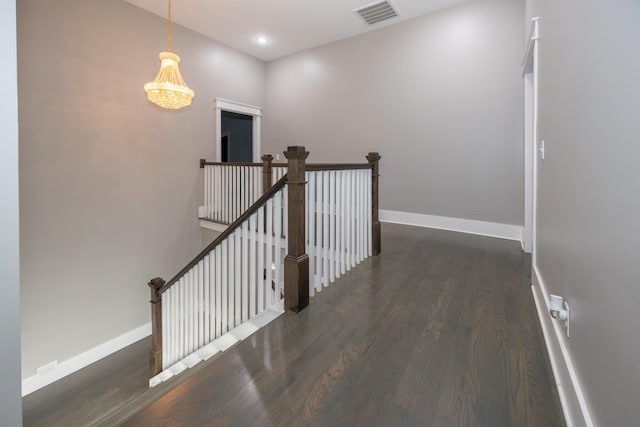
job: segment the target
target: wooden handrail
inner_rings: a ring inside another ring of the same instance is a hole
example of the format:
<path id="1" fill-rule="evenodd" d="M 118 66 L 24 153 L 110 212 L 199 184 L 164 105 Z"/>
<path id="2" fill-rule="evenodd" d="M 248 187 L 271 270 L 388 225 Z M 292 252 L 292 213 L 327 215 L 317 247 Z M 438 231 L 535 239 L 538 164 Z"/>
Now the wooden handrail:
<path id="1" fill-rule="evenodd" d="M 158 290 L 158 293 L 161 294 L 165 292 L 185 274 L 205 257 L 209 253 L 225 239 L 237 229 L 241 226 L 243 222 L 265 205 L 268 200 L 287 183 L 287 176 L 286 174 L 277 182 L 247 210 L 224 230 L 217 238 L 197 255 L 194 259 L 169 281 Z"/>
<path id="2" fill-rule="evenodd" d="M 344 164 L 306 164 L 306 171 L 319 171 L 342 170 L 348 170 L 371 169 L 372 165 L 368 163 L 346 163 Z"/>
<path id="3" fill-rule="evenodd" d="M 338 163 L 334 164 L 330 163 L 306 163 L 306 171 L 317 171 L 340 170 L 367 169 L 373 168 L 370 163 Z M 263 163 L 239 162 L 208 162 L 203 159 L 200 159 L 200 168 L 204 168 L 204 166 L 241 166 L 266 167 L 266 165 L 263 158 Z M 288 167 L 288 163 L 276 163 L 269 161 L 270 168 L 281 167 Z"/>
<path id="4" fill-rule="evenodd" d="M 208 162 L 204 159 L 200 159 L 200 168 L 204 168 L 204 166 L 247 166 L 262 167 L 263 165 L 262 163 L 246 162 Z"/>

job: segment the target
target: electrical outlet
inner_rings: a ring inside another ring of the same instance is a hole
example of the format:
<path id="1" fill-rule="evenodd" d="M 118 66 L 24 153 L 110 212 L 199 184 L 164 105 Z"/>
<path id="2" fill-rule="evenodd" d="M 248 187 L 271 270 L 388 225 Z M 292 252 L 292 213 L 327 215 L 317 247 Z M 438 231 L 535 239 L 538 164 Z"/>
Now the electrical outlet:
<path id="1" fill-rule="evenodd" d="M 275 154 L 275 160 L 278 161 L 280 160 L 280 154 Z"/>
<path id="2" fill-rule="evenodd" d="M 563 321 L 565 325 L 567 337 L 570 337 L 570 309 L 567 301 L 561 296 L 550 294 L 549 297 L 549 311 L 551 316 L 555 319 Z"/>
<path id="3" fill-rule="evenodd" d="M 54 360 L 54 361 L 40 367 L 36 370 L 38 376 L 42 376 L 47 375 L 55 371 L 57 367 L 57 360 Z"/>
<path id="4" fill-rule="evenodd" d="M 545 141 L 543 140 L 541 140 L 539 150 L 540 154 L 540 158 L 541 160 L 545 160 Z"/>
<path id="5" fill-rule="evenodd" d="M 563 305 L 566 312 L 566 317 L 565 321 L 566 333 L 568 339 L 570 336 L 570 309 L 567 301 L 565 300 Z"/>

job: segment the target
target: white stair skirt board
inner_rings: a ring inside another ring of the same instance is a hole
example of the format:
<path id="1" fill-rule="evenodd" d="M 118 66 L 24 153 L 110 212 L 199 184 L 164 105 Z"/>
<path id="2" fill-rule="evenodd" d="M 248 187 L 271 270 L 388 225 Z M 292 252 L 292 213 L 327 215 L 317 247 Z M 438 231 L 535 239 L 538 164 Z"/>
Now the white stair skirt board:
<path id="1" fill-rule="evenodd" d="M 572 360 L 565 343 L 563 323 L 554 320 L 549 313 L 549 305 L 547 289 L 538 268 L 534 265 L 533 272 L 533 283 L 531 287 L 543 333 L 562 407 L 567 427 L 593 427 L 594 425 Z"/>
<path id="2" fill-rule="evenodd" d="M 458 218 L 438 216 L 380 209 L 379 216 L 381 222 L 393 223 L 445 230 L 492 237 L 522 242 L 523 232 L 523 226 L 488 222 Z"/>
<path id="3" fill-rule="evenodd" d="M 201 229 L 202 228 L 203 228 L 219 232 L 221 232 L 225 231 L 228 227 L 228 225 L 222 224 L 207 220 L 201 219 L 199 221 Z"/>
<path id="4" fill-rule="evenodd" d="M 149 386 L 153 387 L 169 379 L 185 370 L 193 367 L 202 361 L 207 360 L 217 353 L 225 351 L 235 344 L 247 338 L 255 332 L 284 313 L 284 301 L 280 302 L 251 319 L 241 324 L 235 328 L 177 362 L 149 380 Z"/>
<path id="5" fill-rule="evenodd" d="M 151 334 L 151 322 L 141 326 L 93 348 L 60 363 L 49 373 L 42 375 L 35 375 L 22 380 L 22 395 L 23 397 L 52 383 L 122 349 L 148 336 Z"/>

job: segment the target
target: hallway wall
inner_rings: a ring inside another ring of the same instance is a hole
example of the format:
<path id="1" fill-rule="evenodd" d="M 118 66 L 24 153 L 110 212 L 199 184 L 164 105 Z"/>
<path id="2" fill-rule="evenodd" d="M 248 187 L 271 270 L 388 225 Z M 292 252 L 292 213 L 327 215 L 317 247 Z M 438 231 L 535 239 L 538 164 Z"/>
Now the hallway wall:
<path id="1" fill-rule="evenodd" d="M 585 403 L 596 426 L 629 426 L 638 424 L 637 404 L 640 393 L 640 356 L 638 259 L 640 252 L 640 240 L 638 236 L 640 165 L 640 57 L 637 50 L 640 37 L 640 2 L 633 0 L 527 0 L 527 19 L 540 16 L 539 122 L 538 139 L 545 142 L 545 160 L 539 162 L 538 249 L 537 259 L 538 275 L 548 292 L 566 297 L 571 307 L 571 338 L 561 337 L 585 397 Z M 576 427 L 583 425 L 578 401 L 570 401 Z M 560 380 L 562 390 L 571 391 L 571 379 L 563 376 Z"/>
<path id="2" fill-rule="evenodd" d="M 280 155 L 287 145 L 305 145 L 310 152 L 309 162 L 363 161 L 367 151 L 381 152 L 381 209 L 460 218 L 516 225 L 523 225 L 523 102 L 521 68 L 524 1 L 484 0 L 466 3 L 402 23 L 272 61 L 267 64 L 267 89 L 263 151 Z"/>
<path id="3" fill-rule="evenodd" d="M 22 310 L 22 377 L 34 376 L 36 368 L 57 359 L 58 363 L 150 322 L 148 280 L 159 275 L 167 280 L 200 251 L 202 235 L 197 218 L 202 196 L 202 170 L 198 168 L 200 158 L 214 159 L 215 118 L 214 99 L 218 97 L 261 106 L 264 101 L 264 63 L 174 24 L 172 45 L 181 58 L 182 76 L 196 94 L 191 106 L 181 111 L 165 111 L 148 102 L 142 86 L 154 78 L 159 68 L 158 53 L 166 49 L 167 33 L 166 20 L 119 0 L 22 0 L 17 4 L 19 80 Z"/>

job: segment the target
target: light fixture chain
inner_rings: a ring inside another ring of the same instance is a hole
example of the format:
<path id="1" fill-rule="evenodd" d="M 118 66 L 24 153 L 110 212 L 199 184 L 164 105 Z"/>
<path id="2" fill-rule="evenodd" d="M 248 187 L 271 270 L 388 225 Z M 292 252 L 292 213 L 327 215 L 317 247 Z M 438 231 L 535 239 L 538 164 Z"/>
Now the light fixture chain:
<path id="1" fill-rule="evenodd" d="M 168 0 L 168 51 L 172 53 L 172 27 L 171 8 L 171 0 Z"/>

